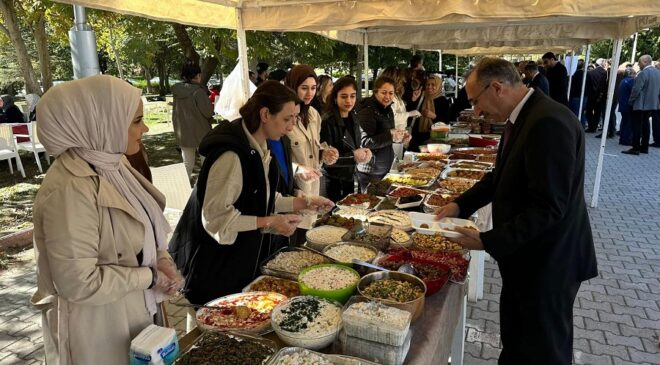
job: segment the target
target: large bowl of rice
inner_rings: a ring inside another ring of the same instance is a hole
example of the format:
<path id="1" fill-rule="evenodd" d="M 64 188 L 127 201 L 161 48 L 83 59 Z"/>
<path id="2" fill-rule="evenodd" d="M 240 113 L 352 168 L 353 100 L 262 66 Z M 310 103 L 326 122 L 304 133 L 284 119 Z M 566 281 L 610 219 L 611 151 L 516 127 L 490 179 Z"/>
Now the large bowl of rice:
<path id="1" fill-rule="evenodd" d="M 323 264 L 311 266 L 305 269 L 299 274 L 298 279 L 301 295 L 310 295 L 333 300 L 344 303 L 352 296 L 355 291 L 360 278 L 359 273 L 350 267 L 338 264 Z"/>

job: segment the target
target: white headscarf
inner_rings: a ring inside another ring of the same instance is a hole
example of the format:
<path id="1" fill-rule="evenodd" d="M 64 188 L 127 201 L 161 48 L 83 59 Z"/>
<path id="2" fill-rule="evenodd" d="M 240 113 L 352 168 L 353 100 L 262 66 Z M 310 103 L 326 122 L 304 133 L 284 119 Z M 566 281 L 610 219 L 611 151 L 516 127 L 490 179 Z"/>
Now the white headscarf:
<path id="1" fill-rule="evenodd" d="M 157 250 L 167 250 L 166 238 L 171 229 L 155 199 L 146 191 L 137 179 L 134 171 L 126 167 L 120 160 L 127 148 L 128 128 L 134 117 L 140 102 L 141 90 L 115 77 L 100 75 L 64 83 L 52 88 L 42 97 L 37 106 L 39 140 L 50 154 L 57 156 L 70 149 L 81 158 L 94 167 L 97 174 L 108 181 L 132 206 L 145 227 L 145 239 L 142 266 L 154 268 L 157 263 Z M 157 310 L 157 294 L 151 290 L 145 290 L 145 298 L 149 312 L 153 315 Z"/>

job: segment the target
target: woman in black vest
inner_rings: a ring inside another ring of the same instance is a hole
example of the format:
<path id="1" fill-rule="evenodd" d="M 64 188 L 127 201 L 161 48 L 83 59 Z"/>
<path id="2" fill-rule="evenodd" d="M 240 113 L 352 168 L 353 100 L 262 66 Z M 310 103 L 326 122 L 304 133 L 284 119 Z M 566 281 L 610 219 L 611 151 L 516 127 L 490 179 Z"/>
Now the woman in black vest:
<path id="1" fill-rule="evenodd" d="M 331 208 L 334 204 L 327 199 L 320 197 L 283 197 L 277 191 L 279 173 L 276 160 L 271 157 L 267 147 L 267 139 L 276 140 L 290 132 L 298 116 L 297 107 L 300 101 L 292 90 L 274 81 L 266 81 L 259 86 L 254 94 L 240 110 L 242 118 L 229 123 L 223 123 L 216 127 L 203 140 L 199 149 L 205 160 L 197 182 L 171 241 L 169 249 L 186 279 L 185 296 L 192 304 L 203 304 L 213 299 L 239 291 L 258 275 L 260 262 L 272 252 L 266 233 L 274 232 L 286 236 L 291 235 L 301 220 L 300 214 L 277 215 L 276 212 L 298 212 L 306 209 Z"/>
<path id="2" fill-rule="evenodd" d="M 366 163 L 371 159 L 372 155 L 370 150 L 366 148 L 360 148 L 361 139 L 360 128 L 356 122 L 353 110 L 356 102 L 357 92 L 357 85 L 355 80 L 349 77 L 343 77 L 335 83 L 331 92 L 326 101 L 327 109 L 323 116 L 320 135 L 320 141 L 336 147 L 339 153 L 339 157 L 336 164 L 324 167 L 323 171 L 326 184 L 326 196 L 331 200 L 336 202 L 349 194 L 354 193 L 355 171 L 356 163 Z"/>

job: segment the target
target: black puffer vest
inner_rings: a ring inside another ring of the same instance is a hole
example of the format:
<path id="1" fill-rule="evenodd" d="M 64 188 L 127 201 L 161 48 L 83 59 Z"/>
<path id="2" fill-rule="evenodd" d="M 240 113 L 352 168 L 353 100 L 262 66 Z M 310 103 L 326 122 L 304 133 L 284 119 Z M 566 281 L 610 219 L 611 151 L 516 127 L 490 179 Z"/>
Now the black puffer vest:
<path id="1" fill-rule="evenodd" d="M 233 206 L 245 216 L 269 216 L 274 210 L 274 200 L 278 178 L 278 168 L 274 158 L 270 163 L 269 173 L 270 197 L 266 204 L 267 191 L 262 160 L 257 150 L 251 148 L 240 119 L 229 123 L 221 124 L 212 130 L 203 140 L 200 146 L 200 154 L 206 157 L 195 187 L 169 244 L 169 251 L 186 279 L 184 291 L 187 299 L 194 304 L 204 304 L 211 300 L 228 294 L 237 293 L 259 274 L 259 265 L 271 252 L 269 236 L 256 230 L 239 233 L 235 242 L 230 245 L 221 245 L 206 232 L 202 224 L 202 209 L 209 171 L 214 162 L 225 152 L 232 151 L 239 155 L 243 179 L 243 190 Z"/>

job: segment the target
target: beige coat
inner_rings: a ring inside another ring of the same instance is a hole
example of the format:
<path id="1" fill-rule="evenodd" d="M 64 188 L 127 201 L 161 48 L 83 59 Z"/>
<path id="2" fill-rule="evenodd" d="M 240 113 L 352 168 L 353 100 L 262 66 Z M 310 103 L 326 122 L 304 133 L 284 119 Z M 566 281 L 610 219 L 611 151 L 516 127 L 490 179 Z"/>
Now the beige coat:
<path id="1" fill-rule="evenodd" d="M 309 123 L 306 129 L 301 121 L 297 122 L 292 131 L 287 134 L 291 142 L 292 155 L 291 155 L 294 174 L 300 166 L 316 169 L 320 169 L 320 139 L 321 117 L 314 107 L 309 106 Z M 319 195 L 320 189 L 320 180 L 306 182 L 296 176 L 295 181 L 300 190 L 307 195 Z M 298 228 L 310 229 L 317 217 L 314 215 L 306 215 Z"/>
<path id="2" fill-rule="evenodd" d="M 90 364 L 102 364 L 115 365 L 128 364 L 130 341 L 152 321 L 145 304 L 144 291 L 152 282 L 152 273 L 148 267 L 139 267 L 136 255 L 143 249 L 143 228 L 134 209 L 106 179 L 100 178 L 84 160 L 68 151 L 58 157 L 49 170 L 37 195 L 34 206 L 34 244 L 37 263 L 37 290 L 30 301 L 41 311 L 46 360 L 49 365 Z M 160 205 L 164 207 L 164 197 L 141 175 L 138 180 Z M 159 256 L 168 254 L 163 250 Z M 121 163 L 129 164 L 124 158 Z"/>

